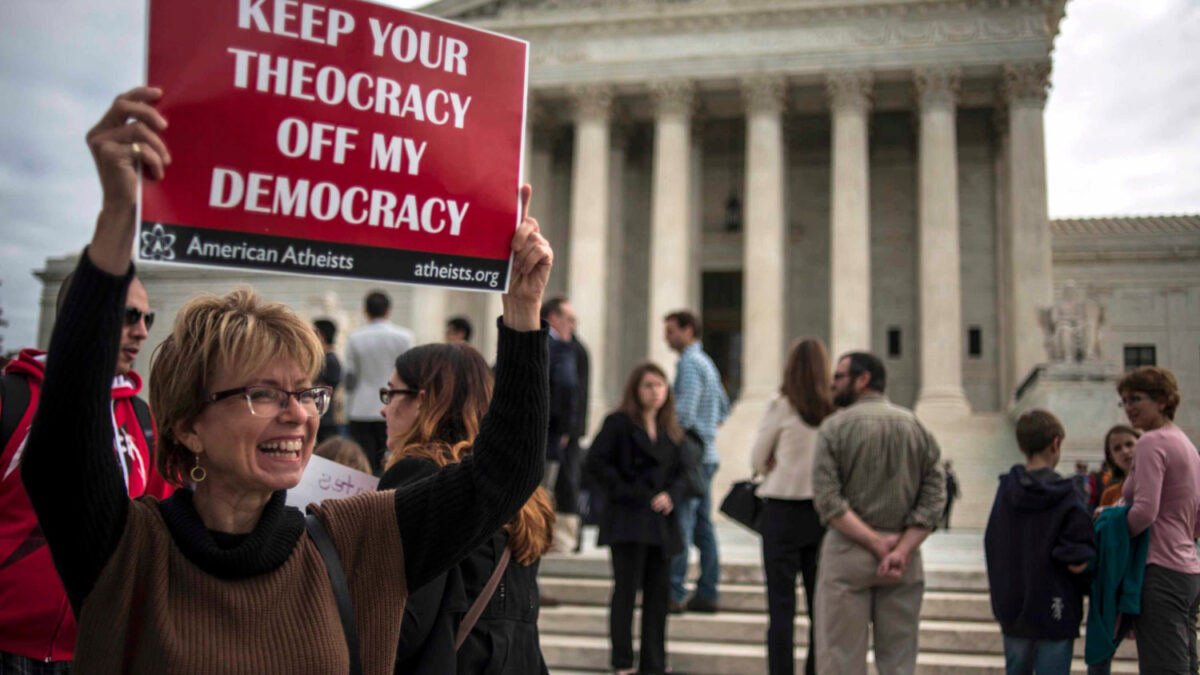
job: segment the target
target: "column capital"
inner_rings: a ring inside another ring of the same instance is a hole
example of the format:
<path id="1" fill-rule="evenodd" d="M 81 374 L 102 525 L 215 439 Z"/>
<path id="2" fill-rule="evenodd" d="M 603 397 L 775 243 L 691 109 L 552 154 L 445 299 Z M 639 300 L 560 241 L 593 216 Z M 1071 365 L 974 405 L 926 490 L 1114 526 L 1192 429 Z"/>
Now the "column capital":
<path id="1" fill-rule="evenodd" d="M 749 112 L 764 111 L 781 113 L 786 106 L 787 83 L 783 75 L 770 75 L 765 74 L 747 77 L 741 80 L 741 94 Z"/>
<path id="2" fill-rule="evenodd" d="M 957 105 L 961 80 L 961 68 L 919 68 L 914 71 L 914 84 L 918 103 L 921 109 L 934 106 L 947 107 L 952 108 Z"/>
<path id="3" fill-rule="evenodd" d="M 612 88 L 606 84 L 584 84 L 570 87 L 568 91 L 570 96 L 571 110 L 576 120 L 589 119 L 608 119 L 611 112 L 613 101 L 613 95 Z"/>
<path id="4" fill-rule="evenodd" d="M 826 78 L 826 92 L 833 109 L 851 109 L 867 111 L 871 108 L 874 79 L 873 74 L 867 71 L 846 71 L 837 73 L 831 73 Z"/>
<path id="5" fill-rule="evenodd" d="M 653 103 L 656 116 L 672 115 L 677 116 L 687 116 L 693 113 L 696 103 L 695 84 L 691 80 L 669 79 L 652 81 L 649 85 L 650 95 Z"/>
<path id="6" fill-rule="evenodd" d="M 1006 64 L 1003 68 L 1003 81 L 1001 87 L 1001 93 L 1003 100 L 1010 104 L 1020 101 L 1034 103 L 1040 106 L 1045 104 L 1050 83 L 1051 65 L 1047 62 L 1029 62 L 1016 64 Z"/>

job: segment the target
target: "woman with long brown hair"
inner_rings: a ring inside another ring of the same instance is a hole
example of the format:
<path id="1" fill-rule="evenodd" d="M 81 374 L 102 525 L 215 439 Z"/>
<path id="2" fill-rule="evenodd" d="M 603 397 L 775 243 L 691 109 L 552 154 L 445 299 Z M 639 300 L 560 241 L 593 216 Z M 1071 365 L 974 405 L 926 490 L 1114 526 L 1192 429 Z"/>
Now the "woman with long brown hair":
<path id="1" fill-rule="evenodd" d="M 772 675 L 791 674 L 794 668 L 794 627 L 796 603 L 796 574 L 802 575 L 810 622 L 806 674 L 811 675 L 815 672 L 816 659 L 813 626 L 813 606 L 816 584 L 818 554 L 824 531 L 813 506 L 812 468 L 818 425 L 834 411 L 830 389 L 830 361 L 826 350 L 820 339 L 806 338 L 795 343 L 790 352 L 779 394 L 773 398 L 761 423 L 751 454 L 752 471 L 765 477 L 756 494 L 765 499 L 763 525 L 763 559 L 767 588 L 769 619 L 767 639 L 769 671 Z"/>
<path id="2" fill-rule="evenodd" d="M 683 537 L 673 509 L 685 498 L 689 457 L 682 450 L 683 432 L 676 419 L 675 406 L 665 373 L 657 365 L 647 362 L 635 367 L 627 381 L 619 408 L 608 416 L 590 447 L 584 470 L 603 495 L 605 504 L 600 520 L 599 544 L 610 546 L 614 583 L 610 608 L 611 665 L 618 675 L 634 674 L 633 662 L 632 623 L 636 593 L 642 591 L 641 649 L 636 672 L 645 675 L 666 673 L 665 630 L 669 599 L 670 565 L 673 556 L 683 550 Z"/>
<path id="3" fill-rule="evenodd" d="M 395 672 L 408 674 L 479 673 L 508 673 L 523 675 L 548 672 L 539 648 L 537 571 L 540 557 L 551 545 L 554 516 L 548 493 L 539 486 L 517 514 L 457 566 L 408 597 Z M 492 394 L 493 374 L 480 354 L 467 344 L 429 344 L 409 350 L 398 357 L 387 387 L 380 392 L 391 455 L 379 487 L 385 489 L 411 484 L 471 454 L 473 441 L 480 433 Z M 501 578 L 479 618 L 455 652 L 460 616 L 480 596 L 507 549 L 512 564 L 505 560 Z"/>

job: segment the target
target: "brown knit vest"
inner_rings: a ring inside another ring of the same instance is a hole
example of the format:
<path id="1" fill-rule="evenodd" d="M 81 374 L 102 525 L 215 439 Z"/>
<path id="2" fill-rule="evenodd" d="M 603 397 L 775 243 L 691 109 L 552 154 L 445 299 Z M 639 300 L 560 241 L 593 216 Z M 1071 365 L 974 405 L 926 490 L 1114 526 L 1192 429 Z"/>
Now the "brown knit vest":
<path id="1" fill-rule="evenodd" d="M 349 672 L 349 660 L 341 623 L 323 561 L 308 535 L 302 535 L 288 560 L 274 571 L 246 579 L 223 580 L 206 573 L 187 560 L 175 544 L 153 500 L 139 499 L 130 503 L 128 522 L 115 552 L 81 607 L 74 671 L 81 675 L 93 673 L 247 674 L 305 674 L 338 675 Z M 406 594 L 403 556 L 392 490 L 327 501 L 314 509 L 334 541 L 350 587 L 361 644 L 364 673 L 375 675 L 392 674 Z"/>

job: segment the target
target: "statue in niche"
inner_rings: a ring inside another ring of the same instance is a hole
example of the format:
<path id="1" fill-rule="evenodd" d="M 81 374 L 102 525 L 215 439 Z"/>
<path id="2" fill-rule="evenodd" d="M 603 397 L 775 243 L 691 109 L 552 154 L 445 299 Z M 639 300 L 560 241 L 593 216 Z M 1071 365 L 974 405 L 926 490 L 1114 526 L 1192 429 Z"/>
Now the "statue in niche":
<path id="1" fill-rule="evenodd" d="M 1049 360 L 1053 362 L 1086 362 L 1097 361 L 1102 357 L 1100 329 L 1105 319 L 1104 307 L 1089 293 L 1082 293 L 1074 282 L 1069 281 L 1064 285 L 1060 299 L 1051 307 L 1042 311 L 1042 321 L 1046 334 L 1045 344 Z"/>

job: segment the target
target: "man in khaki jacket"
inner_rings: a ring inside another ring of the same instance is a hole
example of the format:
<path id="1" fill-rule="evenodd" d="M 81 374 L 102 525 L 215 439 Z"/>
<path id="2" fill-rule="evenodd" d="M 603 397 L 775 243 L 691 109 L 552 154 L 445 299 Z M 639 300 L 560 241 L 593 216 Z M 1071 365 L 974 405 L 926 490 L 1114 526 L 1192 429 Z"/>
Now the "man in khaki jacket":
<path id="1" fill-rule="evenodd" d="M 887 374 L 881 361 L 870 353 L 857 352 L 844 355 L 838 362 L 833 381 L 834 403 L 845 409 L 829 417 L 820 425 L 813 467 L 814 505 L 822 521 L 830 527 L 820 554 L 814 619 L 819 673 L 867 674 L 868 623 L 873 624 L 876 667 L 881 674 L 902 675 L 914 673 L 918 646 L 919 615 L 925 580 L 919 546 L 939 522 L 945 499 L 938 444 L 909 410 L 893 404 L 884 396 Z"/>

